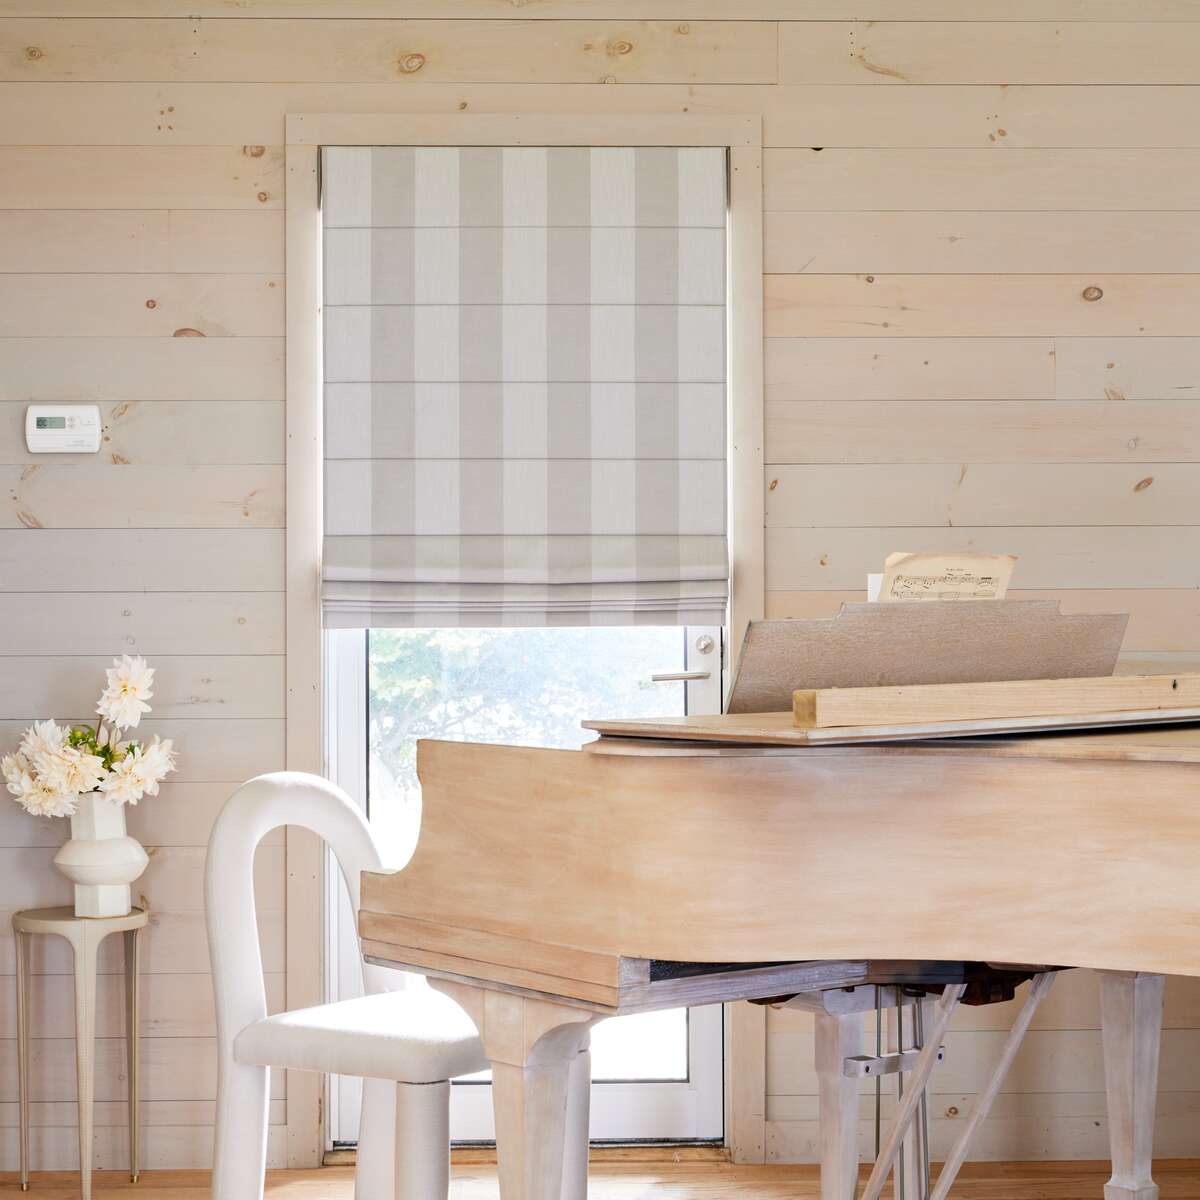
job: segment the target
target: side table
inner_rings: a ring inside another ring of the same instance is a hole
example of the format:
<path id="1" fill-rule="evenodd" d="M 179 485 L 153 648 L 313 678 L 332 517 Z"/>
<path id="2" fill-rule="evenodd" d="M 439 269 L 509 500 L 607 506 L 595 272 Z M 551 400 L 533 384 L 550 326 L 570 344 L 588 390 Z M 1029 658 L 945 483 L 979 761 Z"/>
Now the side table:
<path id="1" fill-rule="evenodd" d="M 132 1182 L 138 1181 L 138 983 L 140 934 L 149 919 L 146 910 L 135 908 L 125 917 L 76 917 L 72 906 L 27 910 L 14 913 L 12 919 L 16 949 L 16 973 L 18 1024 L 18 1044 L 20 1177 L 22 1190 L 28 1190 L 30 985 L 32 935 L 53 934 L 65 938 L 73 947 L 79 1151 L 82 1200 L 91 1200 L 91 1177 L 93 1122 L 95 1017 L 97 978 L 97 954 L 100 943 L 113 932 L 124 934 L 125 1016 L 127 1054 L 130 1169 Z"/>

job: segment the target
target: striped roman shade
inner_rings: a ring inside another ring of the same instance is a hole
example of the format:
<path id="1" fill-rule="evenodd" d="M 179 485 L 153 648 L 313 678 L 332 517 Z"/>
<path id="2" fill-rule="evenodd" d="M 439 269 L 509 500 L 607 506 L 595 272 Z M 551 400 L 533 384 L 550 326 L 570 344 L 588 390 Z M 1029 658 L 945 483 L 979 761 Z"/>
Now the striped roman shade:
<path id="1" fill-rule="evenodd" d="M 721 623 L 727 603 L 725 329 L 726 157 L 724 148 L 334 147 L 323 151 L 325 378 L 325 514 L 323 606 L 330 627 Z"/>

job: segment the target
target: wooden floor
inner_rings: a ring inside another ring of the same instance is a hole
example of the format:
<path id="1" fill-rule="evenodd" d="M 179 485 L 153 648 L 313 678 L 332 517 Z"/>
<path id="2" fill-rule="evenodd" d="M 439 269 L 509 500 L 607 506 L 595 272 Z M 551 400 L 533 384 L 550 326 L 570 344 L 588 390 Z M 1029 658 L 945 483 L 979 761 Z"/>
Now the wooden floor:
<path id="1" fill-rule="evenodd" d="M 807 1200 L 818 1195 L 817 1169 L 806 1165 L 740 1166 L 719 1162 L 632 1162 L 595 1163 L 590 1173 L 590 1200 L 776 1200 Z M 978 1163 L 965 1166 L 953 1191 L 956 1200 L 1099 1200 L 1110 1169 L 1106 1162 L 1034 1163 Z M 93 1177 L 96 1200 L 202 1200 L 208 1193 L 208 1173 L 195 1171 L 149 1171 L 133 1186 L 122 1172 L 100 1172 Z M 352 1168 L 335 1167 L 311 1171 L 276 1171 L 269 1173 L 266 1192 L 270 1200 L 352 1200 Z M 1155 1168 L 1163 1200 L 1200 1200 L 1200 1160 L 1171 1160 Z M 494 1165 L 455 1165 L 450 1200 L 495 1200 L 498 1195 Z M 35 1174 L 27 1200 L 77 1200 L 78 1182 L 72 1173 Z M 21 1195 L 15 1174 L 0 1174 L 0 1196 Z"/>

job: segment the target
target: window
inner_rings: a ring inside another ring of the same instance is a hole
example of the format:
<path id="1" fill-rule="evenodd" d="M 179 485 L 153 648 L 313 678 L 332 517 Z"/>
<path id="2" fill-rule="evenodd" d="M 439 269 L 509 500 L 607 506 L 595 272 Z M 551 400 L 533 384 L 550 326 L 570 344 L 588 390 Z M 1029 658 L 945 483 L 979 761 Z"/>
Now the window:
<path id="1" fill-rule="evenodd" d="M 718 710 L 722 635 L 728 605 L 726 335 L 728 156 L 724 146 L 335 146 L 323 148 L 324 494 L 323 612 L 328 641 L 330 770 L 361 801 L 398 861 L 413 849 L 419 827 L 419 788 L 412 768 L 415 739 L 431 735 L 566 746 L 579 744 L 581 717 Z M 616 1020 L 594 1034 L 595 1093 L 592 1136 L 623 1139 L 721 1136 L 721 1012 L 699 1011 Z M 455 1088 L 455 1136 L 471 1140 L 491 1136 L 487 1088 L 475 1083 Z M 353 1128 L 353 1085 L 336 1088 L 338 1137 Z"/>

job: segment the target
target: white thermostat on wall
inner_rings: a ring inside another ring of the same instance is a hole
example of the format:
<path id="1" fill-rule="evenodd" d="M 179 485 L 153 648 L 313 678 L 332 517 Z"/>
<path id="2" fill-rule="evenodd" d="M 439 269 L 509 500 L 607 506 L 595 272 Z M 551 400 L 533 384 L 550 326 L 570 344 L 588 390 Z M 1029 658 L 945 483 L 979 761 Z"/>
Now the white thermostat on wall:
<path id="1" fill-rule="evenodd" d="M 26 410 L 25 431 L 27 448 L 30 453 L 93 453 L 99 451 L 101 443 L 101 417 L 98 405 L 31 405 Z"/>

